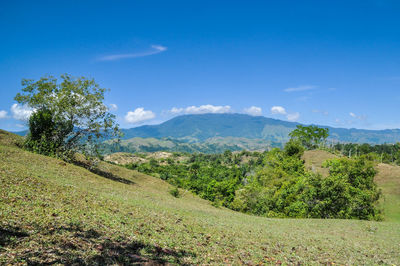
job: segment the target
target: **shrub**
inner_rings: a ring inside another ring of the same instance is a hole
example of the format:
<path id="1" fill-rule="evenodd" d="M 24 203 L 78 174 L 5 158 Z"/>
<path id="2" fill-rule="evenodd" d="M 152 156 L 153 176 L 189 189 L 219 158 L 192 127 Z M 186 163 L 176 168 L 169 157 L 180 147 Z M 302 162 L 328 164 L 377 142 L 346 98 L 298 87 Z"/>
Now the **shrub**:
<path id="1" fill-rule="evenodd" d="M 25 141 L 24 146 L 25 148 L 34 152 L 49 156 L 62 157 L 66 156 L 68 151 L 65 148 L 65 140 L 69 134 L 73 131 L 73 125 L 65 121 L 57 121 L 54 119 L 53 112 L 47 109 L 43 108 L 35 111 L 29 119 L 29 132 Z"/>
<path id="2" fill-rule="evenodd" d="M 176 198 L 179 198 L 181 196 L 180 193 L 179 189 L 176 187 L 172 188 L 169 192 L 170 194 Z"/>

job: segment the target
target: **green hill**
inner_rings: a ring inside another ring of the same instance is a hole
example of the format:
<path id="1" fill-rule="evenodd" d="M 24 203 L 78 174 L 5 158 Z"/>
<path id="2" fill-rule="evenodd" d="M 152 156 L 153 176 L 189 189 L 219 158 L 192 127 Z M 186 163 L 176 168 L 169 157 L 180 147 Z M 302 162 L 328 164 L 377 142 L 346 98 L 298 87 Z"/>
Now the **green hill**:
<path id="1" fill-rule="evenodd" d="M 136 137 L 134 138 L 120 140 L 116 146 L 116 140 L 108 140 L 103 143 L 103 153 L 108 154 L 116 152 L 128 152 L 132 153 L 139 152 L 152 152 L 161 151 L 176 152 L 199 153 L 222 153 L 227 150 L 235 151 L 248 150 L 252 151 L 261 150 L 263 151 L 275 146 L 281 146 L 276 143 L 271 143 L 262 139 L 253 139 L 233 137 L 218 137 L 210 138 L 202 142 L 191 142 L 187 140 L 167 138 L 163 138 L 159 139 L 155 138 L 146 138 Z"/>
<path id="2" fill-rule="evenodd" d="M 303 264 L 319 263 L 328 264 L 400 264 L 400 224 L 395 222 L 378 222 L 351 220 L 292 219 L 269 219 L 247 215 L 221 208 L 216 208 L 188 192 L 182 192 L 182 198 L 175 198 L 169 192 L 170 186 L 161 180 L 120 167 L 101 162 L 99 175 L 77 166 L 52 158 L 30 153 L 17 148 L 20 137 L 0 130 L 0 264 L 155 264 L 159 263 L 198 264 L 264 264 L 268 263 Z"/>
<path id="3" fill-rule="evenodd" d="M 200 115 L 187 115 L 179 116 L 158 125 L 149 125 L 128 129 L 124 129 L 125 139 L 129 139 L 134 137 L 151 138 L 163 138 L 168 137 L 178 139 L 184 139 L 201 142 L 214 137 L 229 137 L 253 139 L 262 139 L 274 143 L 281 143 L 288 140 L 288 134 L 299 124 L 294 122 L 290 122 L 269 118 L 262 116 L 253 116 L 241 114 L 202 114 Z M 348 129 L 340 128 L 326 127 L 330 129 L 330 135 L 332 140 L 344 142 L 363 143 L 379 144 L 386 143 L 395 143 L 400 141 L 400 129 L 376 130 Z"/>

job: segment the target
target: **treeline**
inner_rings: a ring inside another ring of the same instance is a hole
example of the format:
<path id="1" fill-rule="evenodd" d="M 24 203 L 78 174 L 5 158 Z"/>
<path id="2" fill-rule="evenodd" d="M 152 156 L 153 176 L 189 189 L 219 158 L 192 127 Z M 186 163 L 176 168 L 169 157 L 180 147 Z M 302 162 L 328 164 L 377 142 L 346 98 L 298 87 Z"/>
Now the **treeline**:
<path id="1" fill-rule="evenodd" d="M 252 175 L 257 168 L 262 165 L 264 154 L 257 152 L 252 152 L 244 151 L 234 154 L 230 151 L 227 151 L 222 154 L 203 154 L 199 153 L 193 154 L 186 154 L 174 153 L 176 158 L 183 156 L 189 156 L 189 159 L 182 161 L 171 158 L 156 160 L 154 158 L 145 163 L 127 164 L 126 168 L 137 170 L 144 173 L 158 177 L 169 182 L 178 187 L 190 190 L 201 197 L 211 201 L 215 205 L 229 207 L 232 203 L 235 197 L 235 192 L 242 187 L 247 181 L 248 176 Z"/>
<path id="2" fill-rule="evenodd" d="M 375 171 L 373 163 L 365 156 L 359 156 L 355 158 L 342 157 L 325 162 L 324 166 L 329 169 L 329 175 L 325 177 L 306 169 L 302 156 L 306 147 L 315 148 L 324 143 L 327 132 L 310 129 L 306 132 L 313 132 L 318 135 L 311 138 L 302 139 L 302 134 L 295 134 L 304 129 L 299 127 L 292 135 L 292 139 L 285 145 L 284 149 L 275 148 L 268 152 L 249 152 L 245 151 L 234 153 L 227 151 L 222 154 L 209 155 L 203 154 L 193 154 L 186 160 L 176 160 L 172 158 L 157 160 L 153 159 L 145 163 L 127 165 L 128 168 L 161 178 L 178 187 L 192 191 L 201 197 L 210 201 L 217 206 L 222 206 L 239 211 L 264 216 L 273 217 L 312 218 L 348 218 L 372 220 L 381 220 L 381 213 L 377 206 L 380 194 L 374 181 Z"/>
<path id="3" fill-rule="evenodd" d="M 376 162 L 387 163 L 394 163 L 400 166 L 400 143 L 392 144 L 388 144 L 372 145 L 364 143 L 365 144 L 348 143 L 344 144 L 342 143 L 338 143 L 332 146 L 332 150 L 337 153 L 339 153 L 345 156 L 351 157 L 366 156 L 371 160 Z"/>

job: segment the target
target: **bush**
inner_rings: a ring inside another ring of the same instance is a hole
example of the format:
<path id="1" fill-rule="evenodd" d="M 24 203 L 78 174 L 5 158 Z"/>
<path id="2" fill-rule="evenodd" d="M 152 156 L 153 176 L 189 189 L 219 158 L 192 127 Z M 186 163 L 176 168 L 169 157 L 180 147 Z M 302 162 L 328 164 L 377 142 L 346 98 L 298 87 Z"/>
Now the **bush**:
<path id="1" fill-rule="evenodd" d="M 291 139 L 290 141 L 285 144 L 284 151 L 287 156 L 295 156 L 299 158 L 304 154 L 304 152 L 305 148 L 302 145 L 300 141 Z"/>
<path id="2" fill-rule="evenodd" d="M 172 188 L 169 192 L 170 194 L 176 198 L 179 198 L 181 196 L 180 193 L 179 189 L 176 187 Z"/>
<path id="3" fill-rule="evenodd" d="M 69 134 L 73 131 L 73 127 L 71 123 L 65 122 L 55 121 L 53 114 L 50 110 L 44 108 L 35 111 L 29 119 L 29 132 L 25 141 L 24 146 L 27 149 L 34 152 L 49 156 L 60 157 L 67 157 L 68 152 L 65 148 L 65 140 Z"/>

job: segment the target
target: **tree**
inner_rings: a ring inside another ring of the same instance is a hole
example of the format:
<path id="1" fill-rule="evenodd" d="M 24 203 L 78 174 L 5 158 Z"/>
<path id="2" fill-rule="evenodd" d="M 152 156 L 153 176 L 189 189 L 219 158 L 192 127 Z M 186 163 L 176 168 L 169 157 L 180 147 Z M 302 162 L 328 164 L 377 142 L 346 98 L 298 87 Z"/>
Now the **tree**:
<path id="1" fill-rule="evenodd" d="M 284 147 L 284 151 L 287 156 L 297 156 L 299 159 L 304 153 L 304 148 L 300 142 L 301 141 L 297 140 L 292 139 L 286 143 Z"/>
<path id="2" fill-rule="evenodd" d="M 29 127 L 30 131 L 27 138 L 25 142 L 25 147 L 29 150 L 45 155 L 49 156 L 66 155 L 67 151 L 64 150 L 64 136 L 73 130 L 73 125 L 66 121 L 62 122 L 58 122 L 53 120 L 53 113 L 47 109 L 44 108 L 37 110 L 30 116 L 29 121 Z"/>
<path id="3" fill-rule="evenodd" d="M 64 159 L 72 159 L 71 157 L 76 152 L 80 152 L 88 156 L 98 156 L 99 141 L 108 136 L 119 136 L 119 131 L 118 126 L 115 122 L 115 116 L 109 113 L 107 107 L 103 102 L 106 89 L 99 86 L 94 80 L 83 77 L 76 78 L 64 73 L 61 77 L 61 83 L 54 76 L 43 77 L 37 81 L 25 79 L 22 80 L 22 93 L 18 93 L 14 98 L 18 103 L 26 105 L 34 110 L 33 114 L 30 118 L 29 123 L 30 133 L 26 141 L 27 147 L 35 151 L 64 157 Z M 41 146 L 51 150 L 45 152 L 34 148 L 41 147 Z"/>
<path id="4" fill-rule="evenodd" d="M 308 126 L 297 125 L 297 128 L 290 133 L 289 136 L 290 136 L 292 140 L 296 140 L 300 141 L 303 146 L 308 149 L 312 149 L 317 147 L 321 144 L 324 143 L 329 135 L 329 129 L 327 128 L 321 128 L 312 125 Z"/>

